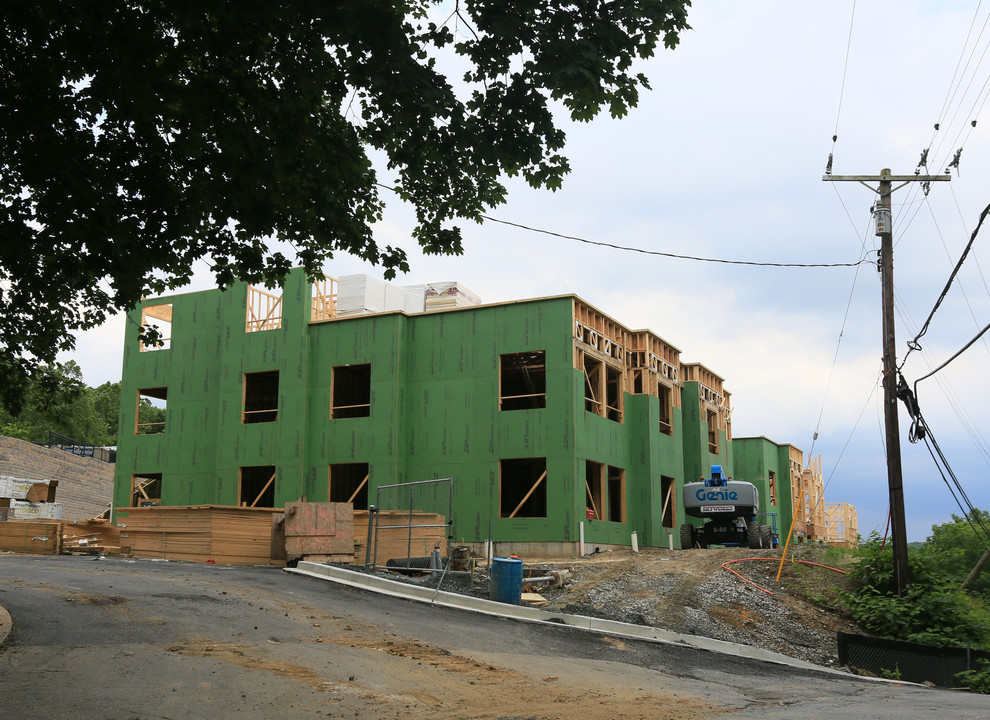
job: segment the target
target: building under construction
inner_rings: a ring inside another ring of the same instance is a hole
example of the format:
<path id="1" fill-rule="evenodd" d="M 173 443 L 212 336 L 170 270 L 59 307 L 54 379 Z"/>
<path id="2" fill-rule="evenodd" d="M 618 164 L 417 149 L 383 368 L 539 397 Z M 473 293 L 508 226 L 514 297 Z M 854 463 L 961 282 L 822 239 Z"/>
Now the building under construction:
<path id="1" fill-rule="evenodd" d="M 451 477 L 450 540 L 461 545 L 497 541 L 501 551 L 573 554 L 580 536 L 592 547 L 629 546 L 634 535 L 642 546 L 677 547 L 679 524 L 686 521 L 679 489 L 717 464 L 759 488 L 762 512 L 772 516 L 782 536 L 793 523 L 797 537 L 825 541 L 830 529 L 822 492 L 820 461 L 805 462 L 799 449 L 762 438 L 732 439 L 729 395 L 720 376 L 700 363 L 682 363 L 679 349 L 649 330 L 630 330 L 573 294 L 485 305 L 457 283 L 397 288 L 361 275 L 310 283 L 302 271 L 291 272 L 280 294 L 245 285 L 144 300 L 131 314 L 126 337 L 114 502 L 117 507 L 210 505 L 279 508 L 294 500 L 350 502 L 357 511 L 375 503 L 380 486 Z M 843 541 L 855 540 L 855 512 L 842 514 Z M 138 408 L 151 405 L 165 410 L 152 422 L 144 422 Z M 140 327 L 154 327 L 160 337 L 153 346 L 139 337 Z"/>

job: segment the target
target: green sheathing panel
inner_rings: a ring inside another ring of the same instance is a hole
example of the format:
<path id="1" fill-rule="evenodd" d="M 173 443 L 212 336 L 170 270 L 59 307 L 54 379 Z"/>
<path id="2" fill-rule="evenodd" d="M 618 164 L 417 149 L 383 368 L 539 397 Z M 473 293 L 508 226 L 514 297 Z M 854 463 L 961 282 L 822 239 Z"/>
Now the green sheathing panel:
<path id="1" fill-rule="evenodd" d="M 404 375 L 399 359 L 404 349 L 407 319 L 399 313 L 358 317 L 311 325 L 309 344 L 309 383 L 308 404 L 297 423 L 306 417 L 307 467 L 304 488 L 308 499 L 315 501 L 328 500 L 330 464 L 367 463 L 369 471 L 369 502 L 374 504 L 376 486 L 406 481 L 401 469 L 401 419 Z M 370 364 L 370 411 L 367 417 L 331 419 L 332 384 L 335 367 Z"/>
<path id="2" fill-rule="evenodd" d="M 574 400 L 572 387 L 571 298 L 561 298 L 412 316 L 407 319 L 408 333 L 401 360 L 406 379 L 401 388 L 402 427 L 400 440 L 402 467 L 399 482 L 445 477 L 454 477 L 454 541 L 478 542 L 487 539 L 490 525 L 495 542 L 577 540 L 574 518 L 573 425 Z M 500 460 L 546 458 L 547 516 L 540 518 L 500 518 Z M 546 408 L 500 411 L 500 355 L 541 350 L 546 354 Z"/>
<path id="3" fill-rule="evenodd" d="M 172 303 L 171 348 L 139 353 L 138 334 L 142 307 L 132 311 L 126 333 L 121 416 L 121 428 L 133 428 L 138 389 L 167 386 L 166 432 L 155 435 L 119 435 L 115 504 L 129 506 L 131 474 L 162 472 L 162 503 L 168 505 L 203 504 L 239 504 L 239 471 L 245 466 L 275 466 L 275 504 L 279 506 L 303 494 L 304 439 L 302 422 L 306 404 L 307 342 L 309 291 L 304 274 L 292 273 L 283 291 L 281 329 L 245 333 L 247 285 L 237 284 L 225 291 L 215 290 L 146 301 L 145 305 Z M 242 424 L 244 373 L 273 370 L 279 373 L 277 422 Z"/>
<path id="4" fill-rule="evenodd" d="M 625 421 L 629 438 L 628 466 L 626 472 L 628 529 L 637 531 L 639 543 L 645 546 L 669 547 L 669 531 L 661 525 L 664 500 L 662 477 L 673 478 L 674 527 L 673 532 L 675 546 L 679 544 L 678 526 L 684 516 L 680 489 L 684 485 L 683 446 L 678 434 L 682 431 L 681 409 L 673 408 L 672 425 L 675 434 L 669 436 L 659 431 L 659 399 L 651 396 L 626 394 Z M 616 541 L 624 543 L 628 541 L 627 537 Z"/>
<path id="5" fill-rule="evenodd" d="M 116 508 L 130 506 L 131 474 L 162 473 L 162 500 L 164 504 L 215 503 L 213 473 L 218 435 L 216 418 L 220 391 L 218 381 L 220 366 L 218 362 L 219 340 L 225 330 L 219 292 L 212 291 L 180 295 L 149 301 L 144 305 L 173 304 L 170 348 L 141 352 L 138 338 L 143 308 L 138 307 L 129 313 L 125 336 L 123 372 L 121 384 L 121 404 L 114 500 Z M 167 387 L 166 432 L 152 435 L 135 435 L 138 390 L 153 387 Z"/>
<path id="6" fill-rule="evenodd" d="M 684 482 L 696 482 L 701 478 L 709 477 L 712 465 L 721 465 L 724 473 L 733 475 L 730 445 L 724 431 L 718 430 L 718 454 L 709 452 L 707 420 L 700 413 L 701 394 L 699 382 L 689 381 L 682 385 L 682 409 Z M 697 518 L 690 518 L 681 514 L 685 521 L 699 526 L 704 522 Z M 678 510 L 683 510 L 682 503 Z"/>
<path id="7" fill-rule="evenodd" d="M 732 445 L 734 468 L 734 479 L 752 483 L 758 488 L 760 499 L 760 513 L 775 513 L 778 533 L 782 536 L 786 533 L 790 522 L 790 490 L 787 446 L 782 446 L 764 437 L 734 438 Z M 774 472 L 777 503 L 772 505 L 770 501 L 769 484 L 769 472 Z M 760 520 L 765 524 L 771 524 L 769 519 Z"/>

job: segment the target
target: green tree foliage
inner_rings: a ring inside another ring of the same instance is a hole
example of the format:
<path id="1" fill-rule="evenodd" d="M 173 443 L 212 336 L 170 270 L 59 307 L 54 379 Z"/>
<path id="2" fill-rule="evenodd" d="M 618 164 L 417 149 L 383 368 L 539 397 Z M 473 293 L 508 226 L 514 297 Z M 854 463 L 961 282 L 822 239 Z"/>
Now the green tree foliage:
<path id="1" fill-rule="evenodd" d="M 972 513 L 971 522 L 960 516 L 952 514 L 952 522 L 934 526 L 926 544 L 927 550 L 936 554 L 943 569 L 961 584 L 987 550 L 983 528 L 990 529 L 990 513 L 977 509 Z M 978 575 L 970 585 L 970 589 L 983 595 L 986 599 L 990 601 L 990 568 Z"/>
<path id="2" fill-rule="evenodd" d="M 535 187 L 557 188 L 569 168 L 552 108 L 563 108 L 572 120 L 587 121 L 604 109 L 617 118 L 636 105 L 647 78 L 633 69 L 634 61 L 675 46 L 686 24 L 686 0 L 646 0 L 581 2 L 481 0 L 408 0 L 386 3 L 345 0 L 260 0 L 180 2 L 121 0 L 85 3 L 42 0 L 7 4 L 0 30 L 0 375 L 0 400 L 15 412 L 24 404 L 28 378 L 59 351 L 73 348 L 73 332 L 99 325 L 109 313 L 187 282 L 194 260 L 207 260 L 221 287 L 235 279 L 276 282 L 297 262 L 315 277 L 334 252 L 347 252 L 383 266 L 387 278 L 408 267 L 402 248 L 377 246 L 370 228 L 383 211 L 380 180 L 416 209 L 415 240 L 429 253 L 461 253 L 458 220 L 479 221 L 482 212 L 505 201 L 504 177 L 520 175 Z M 386 165 L 388 177 L 378 177 L 370 156 Z M 293 246 L 294 259 L 276 249 Z"/>
<path id="3" fill-rule="evenodd" d="M 990 647 L 990 611 L 980 600 L 961 589 L 955 576 L 945 570 L 939 554 L 923 550 L 909 554 L 910 585 L 903 595 L 897 595 L 892 547 L 889 542 L 881 550 L 882 540 L 874 533 L 858 551 L 859 559 L 850 573 L 852 591 L 839 593 L 853 619 L 863 628 L 882 637 L 943 646 L 965 646 L 968 642 L 975 646 Z"/>
<path id="4" fill-rule="evenodd" d="M 103 414 L 98 410 L 95 391 L 83 383 L 80 369 L 76 363 L 70 361 L 62 365 L 45 365 L 38 368 L 26 390 L 24 408 L 16 417 L 0 408 L 0 435 L 19 438 L 33 442 L 47 443 L 49 430 L 71 438 L 78 442 L 100 446 L 108 444 L 114 439 L 109 432 Z"/>
<path id="5" fill-rule="evenodd" d="M 101 418 L 107 430 L 107 438 L 106 445 L 117 445 L 116 441 L 120 408 L 120 383 L 105 382 L 104 384 L 92 389 L 95 410 Z"/>

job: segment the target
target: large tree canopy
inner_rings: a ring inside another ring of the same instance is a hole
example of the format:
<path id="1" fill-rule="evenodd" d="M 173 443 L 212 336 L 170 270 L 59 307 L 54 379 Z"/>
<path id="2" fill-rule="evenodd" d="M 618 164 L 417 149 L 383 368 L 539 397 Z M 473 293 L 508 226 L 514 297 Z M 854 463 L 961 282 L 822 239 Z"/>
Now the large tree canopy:
<path id="1" fill-rule="evenodd" d="M 588 121 L 604 108 L 618 118 L 636 103 L 647 78 L 633 70 L 634 60 L 652 56 L 659 44 L 673 48 L 686 25 L 686 0 L 459 0 L 455 3 L 432 0 L 238 0 L 92 0 L 6 3 L 0 34 L 0 400 L 16 410 L 31 373 L 74 345 L 73 332 L 101 324 L 107 314 L 187 282 L 194 260 L 209 261 L 221 286 L 235 279 L 276 281 L 296 262 L 314 276 L 335 252 L 348 252 L 382 265 L 388 278 L 408 267 L 403 249 L 377 246 L 370 229 L 382 212 L 381 181 L 416 209 L 415 240 L 429 253 L 461 253 L 457 219 L 472 220 L 505 200 L 504 177 L 521 174 L 532 186 L 556 188 L 568 170 L 562 130 L 555 125 L 552 107 L 562 105 L 573 120 Z M 368 153 L 384 159 L 389 177 L 379 179 Z M 272 238 L 292 245 L 294 258 L 273 249 Z M 449 79 L 442 67 L 462 68 Z"/>

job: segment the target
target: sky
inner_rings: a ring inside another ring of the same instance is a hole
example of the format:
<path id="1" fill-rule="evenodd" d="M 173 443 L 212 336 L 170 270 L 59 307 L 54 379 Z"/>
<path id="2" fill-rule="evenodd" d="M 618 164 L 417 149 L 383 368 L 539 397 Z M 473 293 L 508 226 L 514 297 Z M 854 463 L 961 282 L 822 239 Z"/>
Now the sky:
<path id="1" fill-rule="evenodd" d="M 656 252 L 762 263 L 828 264 L 875 260 L 879 241 L 870 216 L 875 193 L 857 182 L 822 182 L 830 152 L 835 175 L 914 174 L 923 149 L 930 146 L 928 172 L 942 174 L 958 148 L 964 148 L 950 182 L 935 183 L 926 197 L 915 182 L 893 193 L 894 271 L 898 363 L 928 316 L 990 199 L 990 106 L 981 114 L 990 85 L 988 7 L 961 1 L 697 0 L 679 46 L 639 65 L 653 85 L 629 116 L 617 121 L 605 115 L 586 125 L 564 122 L 572 171 L 558 192 L 532 190 L 522 182 L 509 182 L 508 203 L 487 213 L 493 218 L 588 240 Z M 682 362 L 701 362 L 722 377 L 731 396 L 733 436 L 764 436 L 822 458 L 826 502 L 849 502 L 857 508 L 860 534 L 885 531 L 888 500 L 881 392 L 880 280 L 874 262 L 839 268 L 786 268 L 701 262 L 611 249 L 495 223 L 465 226 L 465 253 L 459 257 L 423 257 L 410 239 L 415 215 L 394 201 L 375 230 L 377 243 L 399 245 L 409 252 L 411 269 L 397 284 L 456 280 L 490 302 L 573 293 L 631 329 L 649 328 L 680 349 Z M 917 385 L 920 409 L 970 501 L 990 509 L 988 429 L 990 389 L 982 376 L 990 365 L 990 340 L 980 340 L 943 370 Z M 990 322 L 990 232 L 988 227 L 976 242 L 917 350 L 907 357 L 903 371 L 909 385 L 946 361 Z M 900 410 L 907 539 L 919 542 L 960 511 L 923 443 L 908 443 L 910 418 Z M 120 379 L 124 320 L 119 316 L 80 336 L 73 357 L 90 386 Z M 332 276 L 381 271 L 355 258 L 340 255 L 325 270 Z M 188 291 L 213 287 L 209 273 L 199 271 Z"/>

